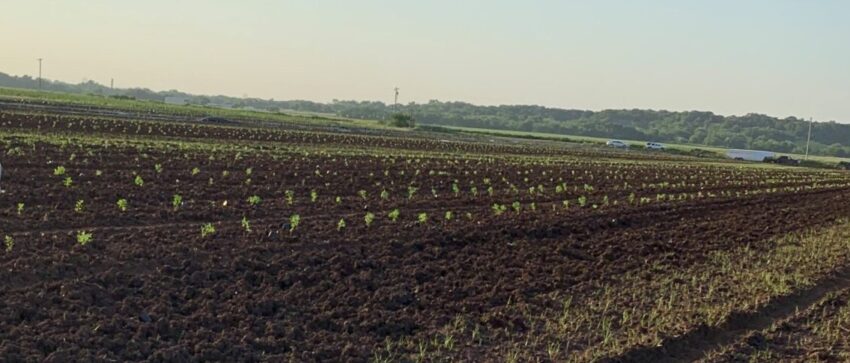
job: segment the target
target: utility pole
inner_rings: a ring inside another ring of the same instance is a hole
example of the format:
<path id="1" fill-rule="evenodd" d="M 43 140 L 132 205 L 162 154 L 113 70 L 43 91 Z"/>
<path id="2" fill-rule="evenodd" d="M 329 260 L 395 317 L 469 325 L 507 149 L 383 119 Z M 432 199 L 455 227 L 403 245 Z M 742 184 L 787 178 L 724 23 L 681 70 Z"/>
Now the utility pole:
<path id="1" fill-rule="evenodd" d="M 397 87 L 394 88 L 395 94 L 393 109 L 394 112 L 397 112 L 398 99 L 399 93 L 399 88 Z"/>
<path id="2" fill-rule="evenodd" d="M 42 64 L 43 58 L 38 58 L 39 67 L 38 78 L 38 87 L 40 91 L 42 88 Z"/>
<path id="3" fill-rule="evenodd" d="M 811 141 L 812 127 L 813 120 L 810 116 L 810 119 L 808 131 L 808 135 L 807 139 L 805 156 L 804 160 L 808 160 L 809 149 L 810 139 Z"/>

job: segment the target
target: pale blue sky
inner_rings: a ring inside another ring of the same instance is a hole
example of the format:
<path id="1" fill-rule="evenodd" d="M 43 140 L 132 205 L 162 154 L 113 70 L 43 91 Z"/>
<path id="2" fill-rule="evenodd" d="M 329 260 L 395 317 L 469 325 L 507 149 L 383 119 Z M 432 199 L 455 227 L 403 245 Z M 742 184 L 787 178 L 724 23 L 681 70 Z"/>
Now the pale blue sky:
<path id="1" fill-rule="evenodd" d="M 117 87 L 140 86 L 155 89 L 178 89 L 196 93 L 325 101 L 336 98 L 391 101 L 393 86 L 401 87 L 401 101 L 458 100 L 481 104 L 536 104 L 577 109 L 636 108 L 712 111 L 723 114 L 765 113 L 781 117 L 791 115 L 850 123 L 850 1 L 672 1 L 374 1 L 312 0 L 278 1 L 148 0 L 144 1 L 68 0 L 0 0 L 0 71 L 19 75 L 37 73 L 36 57 L 45 57 L 44 77 L 76 82 L 89 78 L 106 84 L 114 76 Z"/>

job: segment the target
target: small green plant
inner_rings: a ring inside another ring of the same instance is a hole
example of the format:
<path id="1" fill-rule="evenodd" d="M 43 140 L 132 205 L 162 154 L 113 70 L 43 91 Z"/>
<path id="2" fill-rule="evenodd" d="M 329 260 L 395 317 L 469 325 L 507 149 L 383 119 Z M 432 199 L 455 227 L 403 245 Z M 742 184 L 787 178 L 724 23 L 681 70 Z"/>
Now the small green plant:
<path id="1" fill-rule="evenodd" d="M 341 218 L 338 222 L 337 225 L 337 230 L 340 231 L 346 227 L 346 223 L 345 220 Z"/>
<path id="2" fill-rule="evenodd" d="M 299 215 L 297 214 L 293 214 L 290 218 L 290 233 L 295 231 L 300 223 L 301 219 Z"/>
<path id="3" fill-rule="evenodd" d="M 498 204 L 499 203 L 494 203 L 491 208 L 493 211 L 494 215 L 498 216 L 502 214 L 507 210 L 507 206 Z"/>
<path id="4" fill-rule="evenodd" d="M 290 190 L 286 190 L 284 194 L 285 194 L 285 198 L 287 202 L 288 205 L 292 205 L 294 202 L 294 191 Z"/>
<path id="5" fill-rule="evenodd" d="M 118 208 L 121 212 L 125 212 L 127 210 L 128 204 L 127 200 L 123 198 L 119 199 L 118 200 L 116 203 L 118 207 Z"/>
<path id="6" fill-rule="evenodd" d="M 17 214 L 20 215 L 21 215 L 24 210 L 25 206 L 25 204 L 23 203 L 17 203 Z"/>
<path id="7" fill-rule="evenodd" d="M 241 221 L 241 225 L 245 232 L 250 233 L 252 232 L 251 226 L 249 221 L 246 216 L 243 216 L 242 220 Z"/>
<path id="8" fill-rule="evenodd" d="M 103 172 L 100 170 L 96 170 L 95 172 L 95 176 L 102 176 Z"/>
<path id="9" fill-rule="evenodd" d="M 207 223 L 201 226 L 201 237 L 203 238 L 210 235 L 214 234 L 216 231 L 215 227 L 210 223 Z"/>
<path id="10" fill-rule="evenodd" d="M 446 211 L 445 214 L 445 220 L 449 221 L 452 220 L 453 216 L 453 215 L 452 211 Z"/>
<path id="11" fill-rule="evenodd" d="M 247 199 L 248 203 L 252 206 L 256 206 L 261 202 L 261 198 L 260 197 L 256 195 L 252 195 Z"/>
<path id="12" fill-rule="evenodd" d="M 578 199 L 578 203 L 580 207 L 585 207 L 587 204 L 587 198 L 584 196 L 580 196 Z"/>
<path id="13" fill-rule="evenodd" d="M 418 187 L 408 186 L 408 199 L 412 199 L 418 190 Z"/>
<path id="14" fill-rule="evenodd" d="M 73 185 L 73 181 L 71 177 L 66 177 L 65 179 L 64 177 L 63 184 L 64 186 L 69 188 Z"/>
<path id="15" fill-rule="evenodd" d="M 369 212 L 367 212 L 364 217 L 364 221 L 365 221 L 367 227 L 371 226 L 375 218 L 375 216 L 373 213 Z"/>
<path id="16" fill-rule="evenodd" d="M 182 196 L 178 194 L 174 194 L 176 195 L 173 195 L 172 202 L 173 209 L 176 211 L 181 205 L 182 207 L 183 201 Z"/>
<path id="17" fill-rule="evenodd" d="M 200 169 L 196 167 L 194 167 L 191 171 L 191 175 L 194 176 L 200 173 Z"/>
<path id="18" fill-rule="evenodd" d="M 428 214 L 423 212 L 418 214 L 418 218 L 417 219 L 420 224 L 426 224 L 428 220 Z"/>
<path id="19" fill-rule="evenodd" d="M 364 200 L 368 199 L 367 198 L 367 192 L 364 190 L 360 190 L 356 193 Z"/>
<path id="20" fill-rule="evenodd" d="M 310 195 L 311 202 L 315 203 L 318 197 L 318 195 L 317 191 L 313 190 L 311 190 Z"/>
<path id="21" fill-rule="evenodd" d="M 78 213 L 82 213 L 83 212 L 85 208 L 85 204 L 83 200 L 78 200 L 75 204 L 74 211 Z"/>
<path id="22" fill-rule="evenodd" d="M 144 181 L 140 175 L 136 175 L 135 179 L 134 180 L 134 184 L 139 187 L 141 187 L 144 185 Z"/>
<path id="23" fill-rule="evenodd" d="M 61 176 L 65 175 L 66 171 L 65 167 L 63 166 L 57 166 L 54 170 L 54 175 L 57 176 Z"/>
<path id="24" fill-rule="evenodd" d="M 4 238 L 4 241 L 6 252 L 11 252 L 14 246 L 14 241 L 12 237 L 8 235 L 7 234 Z"/>
<path id="25" fill-rule="evenodd" d="M 91 242 L 92 237 L 92 233 L 87 232 L 83 231 L 79 231 L 76 235 L 76 239 L 78 244 L 84 246 Z"/>
<path id="26" fill-rule="evenodd" d="M 342 200 L 341 197 L 337 196 L 336 198 L 335 196 L 335 203 L 337 204 L 341 204 Z"/>
<path id="27" fill-rule="evenodd" d="M 517 201 L 516 201 L 512 203 L 512 207 L 516 213 L 520 213 L 522 208 L 521 203 Z"/>
<path id="28" fill-rule="evenodd" d="M 382 190 L 382 192 L 380 194 L 380 198 L 383 200 L 388 200 L 389 196 L 389 192 L 385 191 L 387 190 Z"/>
<path id="29" fill-rule="evenodd" d="M 388 213 L 388 217 L 392 222 L 396 222 L 400 215 L 400 213 L 399 209 L 394 209 Z"/>
<path id="30" fill-rule="evenodd" d="M 161 173 L 163 170 L 163 169 L 162 165 L 157 163 L 158 164 L 155 164 L 154 168 L 157 174 Z"/>

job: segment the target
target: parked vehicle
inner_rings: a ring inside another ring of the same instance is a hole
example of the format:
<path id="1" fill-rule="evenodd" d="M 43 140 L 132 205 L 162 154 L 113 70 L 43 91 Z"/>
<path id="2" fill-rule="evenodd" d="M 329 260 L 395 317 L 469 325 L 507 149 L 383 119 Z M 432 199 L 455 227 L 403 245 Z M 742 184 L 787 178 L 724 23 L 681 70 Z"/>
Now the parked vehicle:
<path id="1" fill-rule="evenodd" d="M 665 146 L 663 144 L 654 142 L 647 142 L 645 146 L 647 148 L 645 149 L 656 150 L 664 150 L 665 148 Z"/>
<path id="2" fill-rule="evenodd" d="M 626 143 L 620 140 L 610 140 L 606 142 L 606 146 L 617 148 L 629 148 L 629 144 Z"/>
<path id="3" fill-rule="evenodd" d="M 737 160 L 752 161 L 762 162 L 768 159 L 775 158 L 775 153 L 767 151 L 751 150 L 744 150 L 732 149 L 728 150 L 726 154 L 729 158 Z"/>

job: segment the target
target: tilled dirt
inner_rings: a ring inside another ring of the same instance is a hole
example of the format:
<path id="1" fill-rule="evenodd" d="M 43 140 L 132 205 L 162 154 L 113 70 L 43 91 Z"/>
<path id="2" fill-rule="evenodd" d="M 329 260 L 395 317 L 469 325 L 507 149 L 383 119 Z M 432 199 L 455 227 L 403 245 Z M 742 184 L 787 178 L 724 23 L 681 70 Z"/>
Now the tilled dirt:
<path id="1" fill-rule="evenodd" d="M 850 195 L 846 174 L 757 170 L 683 164 L 604 164 L 582 159 L 550 160 L 419 155 L 390 157 L 359 154 L 266 153 L 266 145 L 247 145 L 256 153 L 140 145 L 107 146 L 15 143 L 18 156 L 4 167 L 5 194 L 0 197 L 0 232 L 16 239 L 14 248 L 0 257 L 0 361 L 369 361 L 390 342 L 429 339 L 460 316 L 480 324 L 487 337 L 479 347 L 459 346 L 449 355 L 461 360 L 494 359 L 501 343 L 531 334 L 525 315 L 508 307 L 520 305 L 536 312 L 557 310 L 546 297 L 557 292 L 588 297 L 598 283 L 622 273 L 640 271 L 651 279 L 653 263 L 684 266 L 704 260 L 711 252 L 748 244 L 757 250 L 766 239 L 830 224 L 850 214 Z M 271 134 L 313 145 L 328 137 L 329 145 L 369 142 L 355 137 Z M 385 147 L 429 148 L 430 141 L 381 140 Z M 5 120 L 29 127 L 46 126 L 58 120 L 14 117 Z M 489 153 L 509 153 L 514 149 L 468 145 L 452 151 L 485 150 Z M 76 232 L 91 231 L 94 239 L 84 246 L 75 243 Z M 209 237 L 199 234 L 201 223 L 213 223 L 218 231 Z M 515 201 L 522 211 L 492 212 L 493 204 L 512 206 Z M 131 210 L 119 213 L 114 204 L 118 198 L 128 198 Z M 386 213 L 400 207 L 403 217 L 392 223 Z M 186 201 L 177 208 L 170 204 L 174 193 L 182 194 Z M 297 212 L 304 222 L 293 230 L 289 217 Z M 264 202 L 252 207 L 245 198 L 261 194 Z M 225 129 L 210 128 L 212 136 L 233 136 Z M 379 216 L 368 226 L 363 220 L 368 211 Z M 289 202 L 283 191 L 292 189 L 299 199 Z M 243 216 L 253 224 L 250 233 L 239 223 Z M 66 175 L 54 175 L 55 166 L 67 166 Z M 85 200 L 86 210 L 74 211 L 77 201 Z M 75 179 L 72 187 L 61 185 L 65 176 Z M 427 223 L 417 221 L 417 213 L 428 213 Z M 144 179 L 144 186 L 133 184 L 136 174 Z M 584 196 L 591 201 L 586 207 L 577 205 Z M 455 212 L 454 219 L 443 217 L 446 210 Z M 341 218 L 349 222 L 345 228 L 337 228 Z M 312 190 L 321 197 L 310 200 Z"/>

